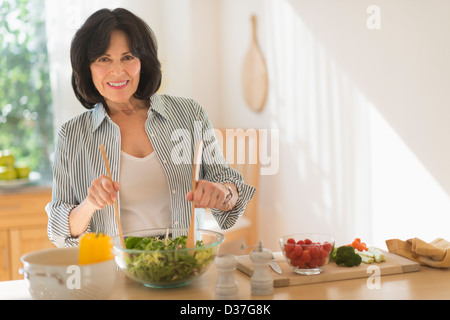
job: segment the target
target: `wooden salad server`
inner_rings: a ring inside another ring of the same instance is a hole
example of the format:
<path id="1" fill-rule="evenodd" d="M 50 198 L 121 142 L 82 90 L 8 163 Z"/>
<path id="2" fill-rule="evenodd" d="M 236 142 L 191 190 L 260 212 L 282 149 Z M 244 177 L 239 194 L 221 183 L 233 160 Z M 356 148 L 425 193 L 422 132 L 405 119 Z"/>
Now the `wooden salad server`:
<path id="1" fill-rule="evenodd" d="M 122 247 L 125 248 L 124 239 L 123 237 L 121 225 L 117 201 L 115 201 L 113 205 L 114 205 L 114 209 L 119 235 Z M 100 147 L 103 159 L 107 172 L 108 178 L 109 178 L 112 183 L 112 180 L 113 182 L 110 168 L 105 149 L 103 145 L 100 145 Z"/>
<path id="2" fill-rule="evenodd" d="M 200 167 L 202 159 L 203 141 L 199 140 L 196 146 L 194 157 L 193 171 L 192 182 L 192 192 L 195 192 L 197 184 L 199 180 L 199 175 Z M 195 233 L 196 233 L 195 226 L 195 206 L 192 201 L 192 212 L 190 222 L 189 230 L 186 244 L 186 248 L 194 248 L 196 244 Z"/>

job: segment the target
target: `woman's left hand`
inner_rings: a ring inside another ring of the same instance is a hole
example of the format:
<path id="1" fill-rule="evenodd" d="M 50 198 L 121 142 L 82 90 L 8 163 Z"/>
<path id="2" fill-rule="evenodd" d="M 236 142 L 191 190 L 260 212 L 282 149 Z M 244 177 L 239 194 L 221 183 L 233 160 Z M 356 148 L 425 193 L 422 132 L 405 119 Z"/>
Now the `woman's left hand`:
<path id="1" fill-rule="evenodd" d="M 223 184 L 219 183 L 210 182 L 205 180 L 198 181 L 196 189 L 194 193 L 192 191 L 188 192 L 186 196 L 186 200 L 193 202 L 194 206 L 200 208 L 213 208 L 218 209 L 222 211 L 228 211 L 232 209 L 236 203 L 237 199 L 237 191 L 235 185 L 229 184 L 233 191 L 233 196 L 227 203 L 226 201 L 229 191 Z"/>

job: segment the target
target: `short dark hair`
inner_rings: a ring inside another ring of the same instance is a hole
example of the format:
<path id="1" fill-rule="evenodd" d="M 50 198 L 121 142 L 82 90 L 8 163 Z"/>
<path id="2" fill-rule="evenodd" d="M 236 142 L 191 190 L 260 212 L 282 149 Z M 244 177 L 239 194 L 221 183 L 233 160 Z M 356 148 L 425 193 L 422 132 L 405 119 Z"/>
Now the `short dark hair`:
<path id="1" fill-rule="evenodd" d="M 104 99 L 96 88 L 92 80 L 92 76 L 90 66 L 96 59 L 105 54 L 109 47 L 111 35 L 114 31 L 123 31 L 127 36 L 129 41 L 131 53 L 141 61 L 141 70 L 140 81 L 136 92 L 134 96 L 138 99 L 149 99 L 159 88 L 161 84 L 161 65 L 157 56 L 157 43 L 156 38 L 152 30 L 143 20 L 124 8 L 118 8 L 113 10 L 105 9 L 99 10 L 90 16 L 76 33 L 72 41 L 71 46 L 70 54 L 72 66 L 72 86 L 77 98 L 85 108 L 91 109 L 99 102 L 103 103 L 105 108 L 108 108 Z"/>

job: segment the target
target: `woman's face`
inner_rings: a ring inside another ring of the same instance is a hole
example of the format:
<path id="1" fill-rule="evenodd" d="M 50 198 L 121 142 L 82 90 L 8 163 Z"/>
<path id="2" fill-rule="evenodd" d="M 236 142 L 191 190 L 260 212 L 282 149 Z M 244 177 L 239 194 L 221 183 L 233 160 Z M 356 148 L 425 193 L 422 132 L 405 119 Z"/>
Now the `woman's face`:
<path id="1" fill-rule="evenodd" d="M 134 56 L 130 50 L 127 37 L 125 33 L 121 31 L 114 31 L 111 36 L 109 48 L 106 53 L 93 62 L 90 67 L 92 75 L 92 79 L 95 86 L 99 92 L 105 99 L 109 107 L 119 104 L 128 104 L 139 86 L 141 64 L 140 59 Z"/>

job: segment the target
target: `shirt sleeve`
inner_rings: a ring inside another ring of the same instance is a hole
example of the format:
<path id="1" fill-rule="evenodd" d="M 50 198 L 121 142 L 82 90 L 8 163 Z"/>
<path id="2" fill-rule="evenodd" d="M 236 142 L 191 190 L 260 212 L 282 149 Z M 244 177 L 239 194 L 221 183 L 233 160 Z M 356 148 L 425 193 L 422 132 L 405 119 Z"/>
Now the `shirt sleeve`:
<path id="1" fill-rule="evenodd" d="M 217 138 L 214 133 L 214 129 L 205 110 L 200 106 L 199 121 L 202 125 L 202 137 L 204 144 L 202 159 L 202 173 L 203 179 L 213 182 L 230 183 L 236 186 L 238 193 L 238 199 L 234 208 L 227 212 L 216 209 L 211 209 L 211 213 L 217 221 L 221 229 L 230 229 L 243 214 L 248 203 L 253 197 L 256 191 L 255 187 L 245 183 L 241 174 L 233 168 L 227 165 L 218 143 Z"/>
<path id="2" fill-rule="evenodd" d="M 77 237 L 72 237 L 70 233 L 69 222 L 69 215 L 73 208 L 77 206 L 78 202 L 75 198 L 70 181 L 69 162 L 69 158 L 67 155 L 67 146 L 64 125 L 59 132 L 56 143 L 54 156 L 53 173 L 52 200 L 45 208 L 48 216 L 48 225 L 47 230 L 49 239 L 58 247 L 66 247 L 77 246 L 79 241 Z"/>

